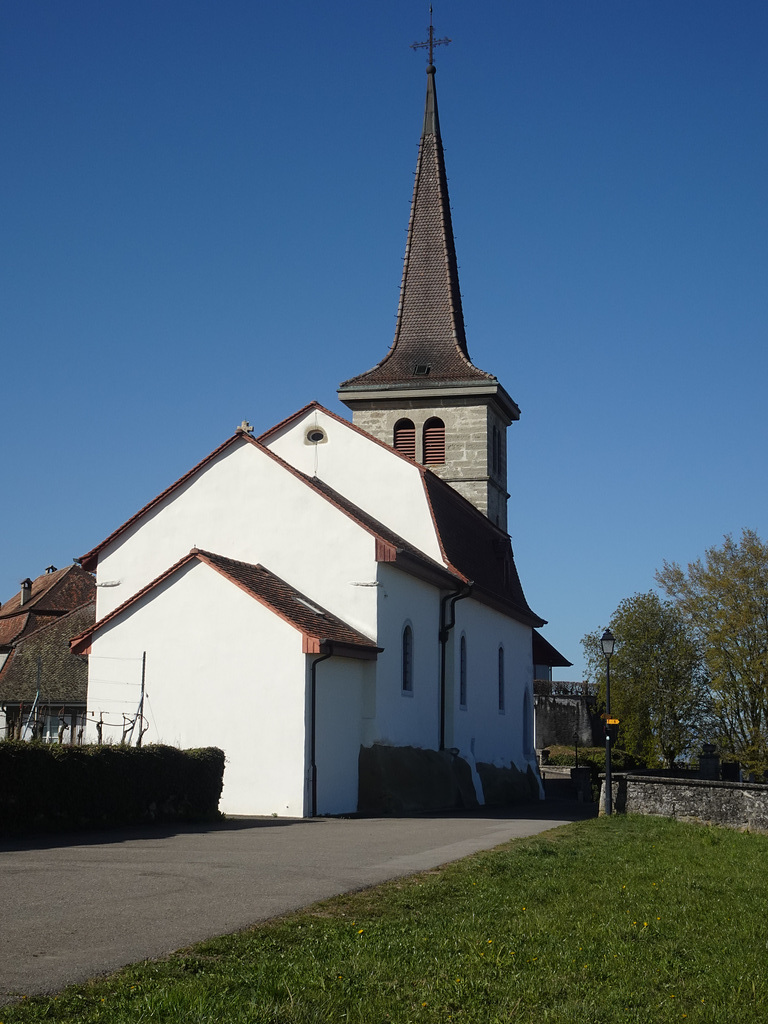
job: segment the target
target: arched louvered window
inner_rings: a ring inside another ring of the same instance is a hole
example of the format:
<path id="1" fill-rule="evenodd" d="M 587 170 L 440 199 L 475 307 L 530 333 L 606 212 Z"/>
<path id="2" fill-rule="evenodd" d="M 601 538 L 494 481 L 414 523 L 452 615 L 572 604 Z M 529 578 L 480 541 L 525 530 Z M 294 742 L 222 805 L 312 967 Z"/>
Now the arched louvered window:
<path id="1" fill-rule="evenodd" d="M 445 425 L 441 419 L 434 417 L 426 421 L 423 434 L 424 452 L 424 464 L 445 464 Z"/>
<path id="2" fill-rule="evenodd" d="M 406 419 L 401 419 L 395 425 L 393 435 L 393 447 L 398 451 L 410 458 L 415 460 L 415 427 L 413 421 Z"/>
<path id="3" fill-rule="evenodd" d="M 402 636 L 402 691 L 405 693 L 413 693 L 413 632 L 410 625 L 405 625 Z"/>
<path id="4" fill-rule="evenodd" d="M 500 645 L 498 652 L 498 708 L 500 712 L 504 712 L 505 708 L 505 678 L 504 655 L 504 649 Z"/>
<path id="5" fill-rule="evenodd" d="M 459 703 L 461 708 L 466 708 L 467 702 L 467 652 L 466 637 L 462 634 L 460 642 L 460 668 L 459 691 Z"/>

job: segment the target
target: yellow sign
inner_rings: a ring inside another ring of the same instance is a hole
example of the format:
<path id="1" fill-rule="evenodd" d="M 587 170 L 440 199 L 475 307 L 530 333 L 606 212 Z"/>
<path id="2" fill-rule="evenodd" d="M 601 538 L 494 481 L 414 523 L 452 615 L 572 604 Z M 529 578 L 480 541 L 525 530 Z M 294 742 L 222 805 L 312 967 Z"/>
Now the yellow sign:
<path id="1" fill-rule="evenodd" d="M 620 720 L 616 718 L 608 718 L 607 720 L 607 724 L 612 725 L 618 725 Z"/>

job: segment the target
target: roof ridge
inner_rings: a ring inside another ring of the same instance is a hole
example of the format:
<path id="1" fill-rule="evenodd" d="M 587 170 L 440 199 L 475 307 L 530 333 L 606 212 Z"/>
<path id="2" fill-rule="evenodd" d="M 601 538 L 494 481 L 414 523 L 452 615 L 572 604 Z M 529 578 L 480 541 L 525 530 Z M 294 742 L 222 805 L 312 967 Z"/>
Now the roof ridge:
<path id="1" fill-rule="evenodd" d="M 19 643 L 23 643 L 45 630 L 59 625 L 69 617 L 81 611 L 92 603 L 95 607 L 96 599 L 95 592 L 93 596 L 76 607 L 39 625 L 32 631 L 20 637 L 12 643 L 15 648 Z"/>
<path id="2" fill-rule="evenodd" d="M 263 605 L 304 635 L 315 636 L 319 639 L 324 631 L 311 632 L 301 625 L 297 617 L 292 619 L 280 608 L 276 597 L 272 600 L 238 579 L 222 565 L 215 562 L 229 563 L 251 571 L 257 570 L 275 581 L 294 595 L 319 607 L 326 624 L 336 629 L 340 624 L 350 635 L 338 641 L 349 646 L 378 650 L 375 641 L 344 621 L 341 617 L 305 595 L 295 587 L 260 563 L 249 563 L 195 547 L 184 556 L 101 619 L 70 639 L 70 649 L 76 653 L 88 653 L 84 649 L 94 634 L 193 560 L 203 563 Z"/>
<path id="3" fill-rule="evenodd" d="M 82 568 L 87 569 L 99 552 L 121 534 L 124 530 L 138 521 L 141 517 L 158 504 L 201 469 L 236 441 L 241 440 L 263 447 L 248 433 L 238 430 L 232 435 L 154 498 L 143 506 L 127 520 L 113 531 L 101 542 L 85 554 L 79 560 Z"/>

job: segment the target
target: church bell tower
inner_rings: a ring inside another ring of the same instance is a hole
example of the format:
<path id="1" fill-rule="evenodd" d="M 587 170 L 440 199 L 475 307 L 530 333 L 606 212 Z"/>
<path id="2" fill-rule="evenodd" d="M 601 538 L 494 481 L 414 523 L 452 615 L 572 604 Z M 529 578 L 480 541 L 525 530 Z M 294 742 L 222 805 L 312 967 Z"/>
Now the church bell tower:
<path id="1" fill-rule="evenodd" d="M 354 424 L 422 464 L 450 484 L 501 528 L 507 531 L 507 427 L 521 415 L 519 409 L 495 376 L 477 368 L 470 360 L 466 342 L 435 85 L 435 67 L 431 60 L 427 68 L 427 88 L 424 120 L 418 156 L 395 335 L 391 349 L 373 369 L 343 382 L 337 390 L 341 401 L 352 411 Z"/>

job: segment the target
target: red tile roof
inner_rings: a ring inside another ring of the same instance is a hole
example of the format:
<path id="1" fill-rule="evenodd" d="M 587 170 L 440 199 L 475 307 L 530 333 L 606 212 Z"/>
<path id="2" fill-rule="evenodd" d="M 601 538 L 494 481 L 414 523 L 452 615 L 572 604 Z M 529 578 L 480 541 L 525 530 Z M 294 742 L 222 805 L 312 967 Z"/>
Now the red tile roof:
<path id="1" fill-rule="evenodd" d="M 88 648 L 95 633 L 193 560 L 205 563 L 273 611 L 303 634 L 306 653 L 319 653 L 321 646 L 331 641 L 337 653 L 360 657 L 374 657 L 378 651 L 375 642 L 294 588 L 261 565 L 253 565 L 195 548 L 158 577 L 94 625 L 71 640 L 72 650 L 82 652 Z"/>
<path id="2" fill-rule="evenodd" d="M 532 626 L 541 626 L 546 623 L 528 606 L 516 568 L 509 536 L 494 524 L 469 501 L 429 470 L 422 469 L 423 482 L 447 562 L 474 584 L 472 597 L 495 606 L 519 621 Z"/>
<path id="3" fill-rule="evenodd" d="M 95 581 L 92 575 L 77 565 L 71 565 L 51 572 L 42 574 L 32 581 L 30 592 L 22 606 L 20 590 L 0 607 L 0 646 L 6 646 L 40 627 L 81 606 L 95 595 Z"/>
<path id="4" fill-rule="evenodd" d="M 38 658 L 40 666 L 39 680 L 41 701 L 45 704 L 85 703 L 87 687 L 87 661 L 70 650 L 69 639 L 95 622 L 95 598 L 81 606 L 48 622 L 16 642 L 0 673 L 0 703 L 30 702 L 35 699 L 38 686 Z"/>

